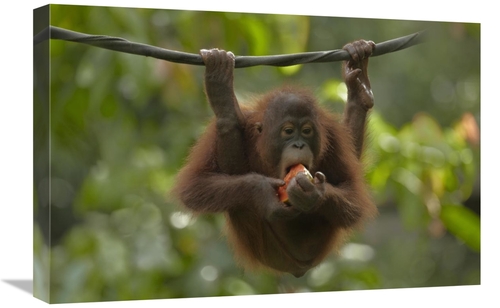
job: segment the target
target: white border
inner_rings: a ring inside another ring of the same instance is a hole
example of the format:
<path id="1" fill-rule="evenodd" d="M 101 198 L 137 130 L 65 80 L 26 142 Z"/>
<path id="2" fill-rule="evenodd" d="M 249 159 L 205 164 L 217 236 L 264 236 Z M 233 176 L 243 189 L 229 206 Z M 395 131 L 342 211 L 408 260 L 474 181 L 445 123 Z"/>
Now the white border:
<path id="1" fill-rule="evenodd" d="M 361 17 L 392 19 L 481 22 L 481 88 L 481 103 L 482 191 L 482 263 L 481 286 L 465 287 L 422 288 L 390 290 L 314 293 L 295 295 L 272 295 L 258 296 L 138 301 L 77 304 L 77 307 L 185 307 L 204 305 L 215 305 L 219 307 L 261 305 L 287 307 L 301 307 L 313 305 L 356 307 L 440 307 L 475 307 L 490 301 L 489 296 L 498 292 L 498 256 L 492 243 L 498 243 L 499 230 L 490 228 L 497 225 L 499 203 L 493 200 L 491 193 L 498 190 L 498 164 L 496 146 L 498 139 L 498 128 L 492 128 L 500 99 L 493 97 L 493 91 L 497 89 L 498 77 L 490 74 L 499 71 L 498 58 L 498 39 L 500 27 L 497 18 L 489 15 L 498 11 L 493 1 L 413 1 L 410 5 L 402 1 L 373 1 L 359 0 L 351 2 L 318 0 L 278 2 L 254 0 L 242 5 L 239 1 L 207 1 L 191 0 L 164 2 L 147 0 L 135 1 L 109 1 L 66 1 L 60 4 L 163 8 L 192 10 L 237 11 L 263 13 L 277 13 L 328 16 Z M 38 1 L 17 2 L 11 1 L 4 4 L 0 13 L 2 47 L 0 60 L 2 64 L 0 139 L 2 143 L 0 150 L 1 197 L 0 208 L 1 259 L 0 266 L 0 307 L 37 307 L 46 304 L 34 298 L 29 294 L 5 282 L 10 279 L 32 279 L 32 68 L 32 9 L 49 3 Z M 57 307 L 67 307 L 66 303 Z"/>

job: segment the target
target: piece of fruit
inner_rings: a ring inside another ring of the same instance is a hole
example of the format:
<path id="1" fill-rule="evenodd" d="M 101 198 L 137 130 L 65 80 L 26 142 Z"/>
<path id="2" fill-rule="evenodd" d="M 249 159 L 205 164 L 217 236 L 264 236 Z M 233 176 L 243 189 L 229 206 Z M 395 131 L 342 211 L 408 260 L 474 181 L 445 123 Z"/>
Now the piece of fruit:
<path id="1" fill-rule="evenodd" d="M 289 183 L 296 175 L 302 172 L 303 173 L 304 173 L 312 182 L 313 178 L 309 171 L 301 164 L 298 164 L 291 167 L 289 172 L 287 174 L 284 179 L 285 183 L 286 184 L 278 188 L 278 196 L 280 201 L 283 202 L 287 202 L 288 200 L 288 195 L 286 190 Z"/>

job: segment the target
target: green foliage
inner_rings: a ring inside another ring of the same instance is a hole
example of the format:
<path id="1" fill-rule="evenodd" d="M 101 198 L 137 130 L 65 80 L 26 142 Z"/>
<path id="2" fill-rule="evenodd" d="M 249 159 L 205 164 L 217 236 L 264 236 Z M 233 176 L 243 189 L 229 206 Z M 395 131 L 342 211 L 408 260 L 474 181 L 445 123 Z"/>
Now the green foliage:
<path id="1" fill-rule="evenodd" d="M 371 119 L 369 130 L 373 137 L 373 146 L 369 151 L 368 159 L 373 166 L 368 175 L 371 187 L 376 191 L 378 199 L 382 202 L 386 202 L 388 197 L 395 198 L 397 204 L 405 226 L 412 228 L 418 227 L 423 224 L 427 224 L 434 219 L 440 219 L 440 214 L 443 208 L 441 204 L 463 202 L 469 198 L 472 191 L 477 168 L 474 162 L 478 159 L 462 134 L 463 122 L 458 123 L 455 127 L 443 130 L 435 120 L 424 114 L 417 114 L 413 121 L 398 131 L 388 126 L 378 115 L 374 114 Z M 455 220 L 448 213 L 443 220 L 447 228 L 456 229 Z M 466 215 L 478 215 L 465 211 L 451 211 L 459 216 Z M 389 187 L 395 190 L 395 196 L 388 195 L 386 191 Z M 472 244 L 475 249 L 477 244 Z"/>
<path id="2" fill-rule="evenodd" d="M 440 218 L 443 223 L 451 233 L 464 242 L 475 251 L 480 251 L 480 220 L 478 216 L 467 208 L 462 206 L 460 205 L 446 205 L 442 206 Z"/>
<path id="3" fill-rule="evenodd" d="M 110 35 L 170 49 L 195 53 L 202 48 L 217 47 L 233 51 L 236 55 L 266 55 L 342 48 L 346 42 L 362 37 L 378 42 L 430 28 L 441 40 L 370 60 L 370 75 L 376 99 L 368 128 L 369 140 L 365 157 L 366 177 L 380 210 L 380 216 L 340 251 L 299 279 L 286 275 L 278 277 L 265 272 L 245 272 L 237 265 L 223 236 L 224 222 L 222 215 L 190 217 L 169 193 L 177 173 L 190 149 L 213 114 L 204 98 L 202 83 L 203 68 L 177 64 L 56 40 L 50 42 L 50 138 L 52 169 L 52 207 L 69 208 L 62 220 L 77 219 L 49 249 L 42 239 L 41 227 L 35 226 L 34 250 L 35 292 L 39 297 L 55 302 L 93 301 L 298 292 L 473 284 L 479 284 L 480 221 L 477 208 L 464 205 L 478 196 L 479 153 L 476 120 L 479 116 L 479 30 L 477 25 L 295 16 L 51 5 L 51 25 L 86 33 Z M 238 97 L 261 92 L 283 83 L 301 83 L 316 90 L 321 104 L 334 111 L 342 111 L 347 91 L 341 79 L 339 64 L 311 64 L 286 68 L 255 67 L 236 71 L 235 83 Z M 37 143 L 35 152 L 45 146 Z"/>

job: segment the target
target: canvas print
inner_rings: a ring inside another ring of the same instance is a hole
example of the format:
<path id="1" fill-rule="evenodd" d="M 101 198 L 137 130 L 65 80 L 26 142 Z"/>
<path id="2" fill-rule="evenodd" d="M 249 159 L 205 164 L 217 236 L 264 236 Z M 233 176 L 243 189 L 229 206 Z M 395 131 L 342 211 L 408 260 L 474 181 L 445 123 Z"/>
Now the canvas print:
<path id="1" fill-rule="evenodd" d="M 67 303 L 385 289 L 480 285 L 480 23 L 355 18 L 64 5 L 48 5 L 34 10 L 34 183 L 34 296 L 49 303 Z"/>

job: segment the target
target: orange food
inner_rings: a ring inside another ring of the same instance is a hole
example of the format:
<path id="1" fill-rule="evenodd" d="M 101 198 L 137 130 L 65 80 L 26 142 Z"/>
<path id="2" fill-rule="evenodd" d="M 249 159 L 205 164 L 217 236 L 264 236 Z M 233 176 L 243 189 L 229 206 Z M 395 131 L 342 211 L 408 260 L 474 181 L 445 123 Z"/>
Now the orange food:
<path id="1" fill-rule="evenodd" d="M 303 173 L 304 173 L 312 182 L 313 178 L 309 171 L 301 164 L 297 164 L 297 165 L 292 166 L 290 170 L 284 179 L 285 183 L 286 184 L 278 188 L 278 196 L 280 201 L 283 202 L 287 202 L 288 200 L 288 195 L 286 191 L 288 185 L 291 180 L 298 174 L 302 172 Z"/>

